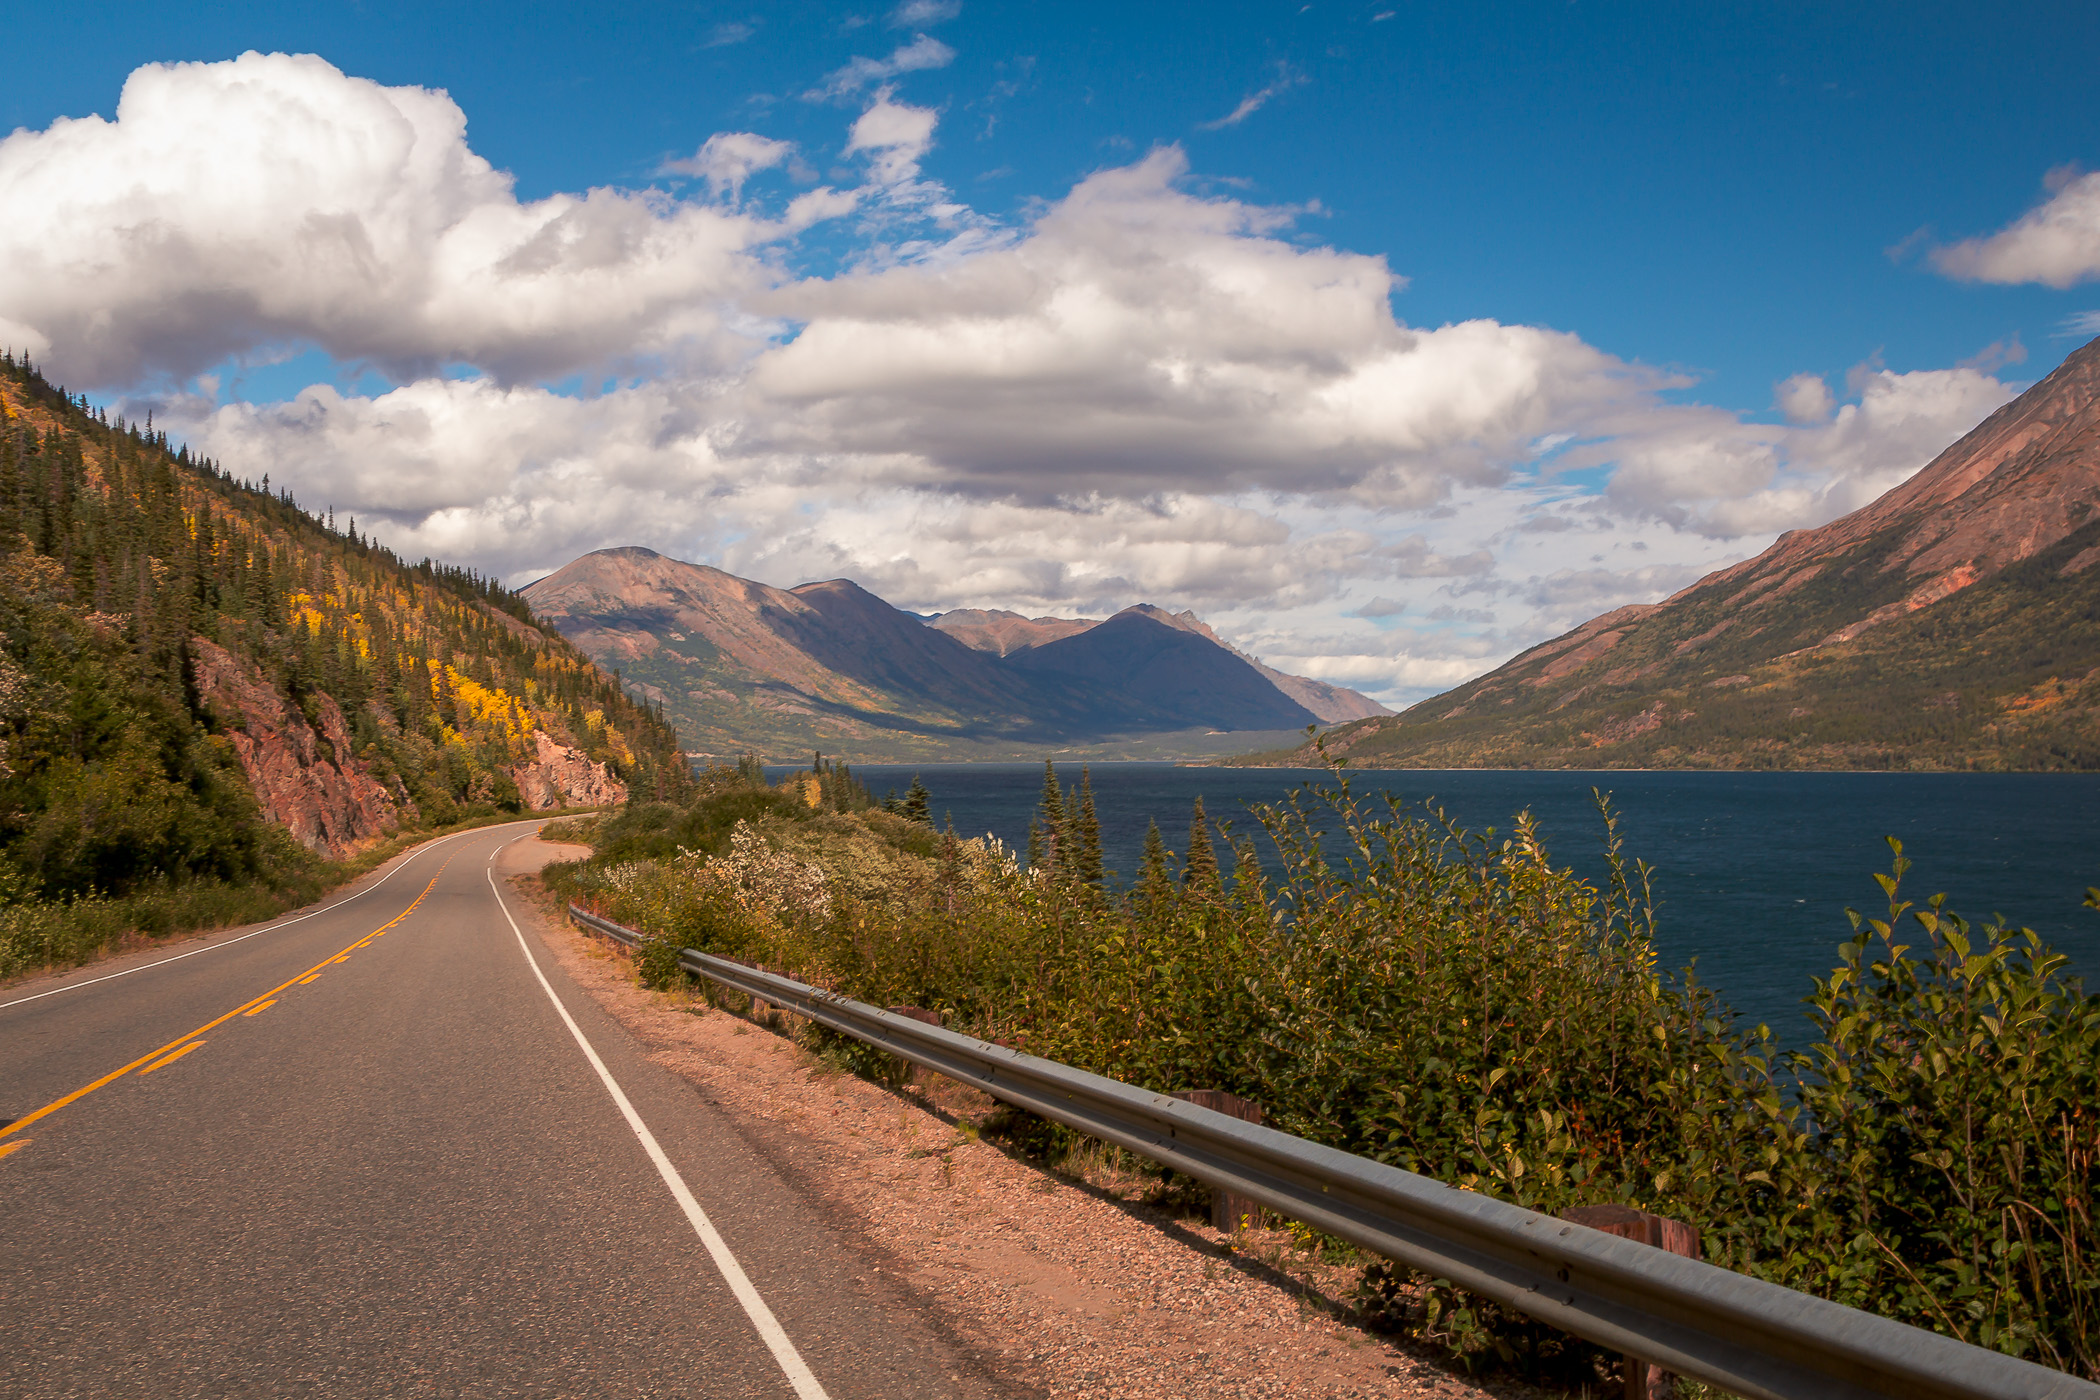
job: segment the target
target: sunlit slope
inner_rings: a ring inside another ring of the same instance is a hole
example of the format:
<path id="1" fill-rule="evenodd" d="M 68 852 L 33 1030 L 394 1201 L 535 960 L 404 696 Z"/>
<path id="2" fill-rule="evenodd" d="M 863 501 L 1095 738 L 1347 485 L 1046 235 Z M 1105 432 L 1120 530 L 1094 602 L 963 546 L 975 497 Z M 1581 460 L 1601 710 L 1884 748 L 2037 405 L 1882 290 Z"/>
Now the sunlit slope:
<path id="1" fill-rule="evenodd" d="M 1815 530 L 1790 532 L 1758 557 L 1709 576 L 1663 603 L 1612 611 L 1476 680 L 1394 716 L 1341 727 L 1327 745 L 1358 764 L 1391 766 L 1740 767 L 2075 769 L 2100 768 L 2100 342 L 2091 343 L 1904 483 L 1864 509 Z M 1304 761 L 1303 749 L 1250 761 Z"/>

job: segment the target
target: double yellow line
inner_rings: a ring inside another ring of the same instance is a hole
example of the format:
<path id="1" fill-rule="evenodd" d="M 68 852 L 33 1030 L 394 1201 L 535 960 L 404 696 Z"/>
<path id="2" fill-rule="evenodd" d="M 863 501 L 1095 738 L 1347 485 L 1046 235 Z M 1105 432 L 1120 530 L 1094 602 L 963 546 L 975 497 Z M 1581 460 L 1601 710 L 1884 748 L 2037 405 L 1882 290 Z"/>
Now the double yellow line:
<path id="1" fill-rule="evenodd" d="M 278 994 L 297 984 L 314 981 L 328 966 L 346 961 L 350 953 L 369 946 L 372 940 L 399 926 L 416 910 L 436 885 L 446 866 L 442 867 L 410 905 L 388 923 L 321 962 L 209 1022 L 77 1090 L 42 1107 L 0 1129 L 1 1140 L 79 1100 L 135 1070 L 148 1073 L 196 1049 L 204 1043 L 199 1037 L 236 1016 L 255 1014 L 273 1003 Z M 26 1144 L 24 1140 L 0 1145 L 0 1158 Z"/>

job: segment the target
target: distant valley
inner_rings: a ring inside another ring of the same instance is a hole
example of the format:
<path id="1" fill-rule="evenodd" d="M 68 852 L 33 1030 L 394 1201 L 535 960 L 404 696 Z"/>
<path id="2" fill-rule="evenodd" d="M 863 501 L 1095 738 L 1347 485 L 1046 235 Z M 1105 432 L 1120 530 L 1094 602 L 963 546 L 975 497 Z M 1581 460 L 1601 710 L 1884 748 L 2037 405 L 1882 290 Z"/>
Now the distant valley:
<path id="1" fill-rule="evenodd" d="M 1027 618 L 1013 612 L 968 610 L 927 617 L 905 612 L 846 580 L 781 589 L 633 546 L 589 553 L 522 591 L 536 615 L 608 669 L 617 667 L 630 690 L 659 704 L 689 751 L 722 758 L 746 752 L 785 757 L 822 749 L 872 761 L 1032 757 L 1047 751 L 1099 757 L 1181 757 L 1239 752 L 1285 739 L 1311 724 L 1330 724 L 1390 713 L 1359 693 L 1275 670 L 1227 645 L 1195 616 L 1141 604 L 1104 619 Z"/>
<path id="2" fill-rule="evenodd" d="M 2100 341 L 2092 342 L 1880 500 L 1821 528 L 1787 533 L 1759 556 L 1710 575 L 1662 603 L 1619 608 L 1523 653 L 1490 674 L 1393 715 L 1349 724 L 1324 737 L 1329 751 L 1359 765 L 1401 767 L 1660 767 L 2056 770 L 2100 768 Z M 1296 745 L 1245 762 L 1299 764 L 1314 756 Z"/>

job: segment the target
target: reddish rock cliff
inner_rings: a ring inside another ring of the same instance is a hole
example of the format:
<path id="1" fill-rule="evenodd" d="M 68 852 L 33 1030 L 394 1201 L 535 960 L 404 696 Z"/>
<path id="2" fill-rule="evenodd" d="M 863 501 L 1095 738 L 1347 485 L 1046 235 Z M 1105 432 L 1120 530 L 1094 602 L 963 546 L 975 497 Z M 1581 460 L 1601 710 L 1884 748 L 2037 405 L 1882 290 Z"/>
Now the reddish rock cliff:
<path id="1" fill-rule="evenodd" d="M 536 760 L 513 766 L 511 772 L 527 808 L 537 811 L 567 806 L 603 806 L 625 801 L 628 788 L 613 776 L 604 763 L 591 761 L 580 750 L 559 744 L 543 731 L 535 730 Z"/>
<path id="2" fill-rule="evenodd" d="M 338 705 L 326 695 L 315 696 L 319 732 L 256 668 L 239 661 L 217 645 L 200 637 L 192 639 L 195 681 L 201 700 L 222 718 L 265 816 L 315 852 L 337 859 L 400 824 L 395 799 L 352 754 L 350 735 Z"/>

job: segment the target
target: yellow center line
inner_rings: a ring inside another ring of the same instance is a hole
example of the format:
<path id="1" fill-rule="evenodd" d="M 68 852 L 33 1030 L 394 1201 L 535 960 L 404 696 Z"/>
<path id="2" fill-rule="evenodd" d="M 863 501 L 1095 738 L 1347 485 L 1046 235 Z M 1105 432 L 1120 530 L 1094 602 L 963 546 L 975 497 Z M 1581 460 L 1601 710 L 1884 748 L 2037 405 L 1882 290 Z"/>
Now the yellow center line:
<path id="1" fill-rule="evenodd" d="M 253 1016 L 273 1005 L 277 1004 L 277 1000 L 273 998 L 249 1009 L 241 1014 L 245 1016 Z"/>
<path id="2" fill-rule="evenodd" d="M 0 1144 L 0 1157 L 3 1157 L 28 1145 L 34 1140 L 30 1139 L 21 1139 L 11 1143 Z"/>
<path id="3" fill-rule="evenodd" d="M 279 993 L 298 983 L 312 981 L 330 963 L 344 954 L 337 954 L 190 1032 L 1 1128 L 0 1137 L 5 1137 L 79 1100 L 133 1071 L 150 1064 L 234 1017 L 260 1009 Z M 421 894 L 400 914 L 370 937 L 397 927 L 415 911 L 434 888 L 450 861 L 449 857 Z"/>
<path id="4" fill-rule="evenodd" d="M 172 1063 L 208 1043 L 202 1040 L 192 1040 L 177 1050 L 148 1065 L 140 1071 L 141 1075 L 151 1073 Z"/>

